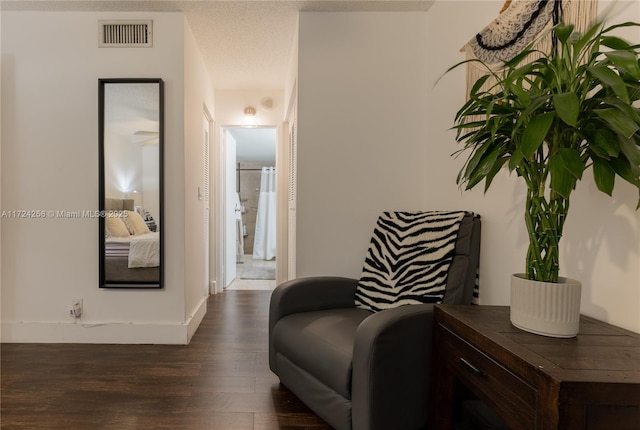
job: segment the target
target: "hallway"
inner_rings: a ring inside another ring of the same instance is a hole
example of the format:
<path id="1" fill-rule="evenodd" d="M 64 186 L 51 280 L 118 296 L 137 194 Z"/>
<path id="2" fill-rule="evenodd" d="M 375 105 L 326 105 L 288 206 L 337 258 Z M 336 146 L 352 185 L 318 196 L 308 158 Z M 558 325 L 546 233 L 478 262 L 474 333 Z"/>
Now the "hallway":
<path id="1" fill-rule="evenodd" d="M 31 344 L 1 344 L 1 429 L 63 429 L 67 430 L 104 429 L 126 430 L 131 429 L 250 430 L 301 429 L 330 430 L 329 426 L 314 414 L 282 385 L 268 367 L 267 326 L 270 291 L 227 291 L 209 298 L 207 314 L 189 346 L 151 345 Z"/>
<path id="2" fill-rule="evenodd" d="M 275 274 L 276 264 L 275 260 L 254 260 L 251 255 L 244 255 L 241 263 L 236 264 L 236 277 L 227 288 L 226 291 L 235 290 L 265 290 L 272 291 L 276 286 Z"/>

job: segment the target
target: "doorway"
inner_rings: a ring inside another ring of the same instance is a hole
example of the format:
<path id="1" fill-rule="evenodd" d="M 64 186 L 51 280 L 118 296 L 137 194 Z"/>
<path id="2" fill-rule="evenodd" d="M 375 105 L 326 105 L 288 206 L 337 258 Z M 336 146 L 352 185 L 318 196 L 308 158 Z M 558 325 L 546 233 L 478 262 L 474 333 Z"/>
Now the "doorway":
<path id="1" fill-rule="evenodd" d="M 276 167 L 276 149 L 278 134 L 276 127 L 245 128 L 235 127 L 224 127 L 222 131 L 226 153 L 225 198 L 224 244 L 226 277 L 224 288 L 232 290 L 272 290 L 276 283 Z"/>

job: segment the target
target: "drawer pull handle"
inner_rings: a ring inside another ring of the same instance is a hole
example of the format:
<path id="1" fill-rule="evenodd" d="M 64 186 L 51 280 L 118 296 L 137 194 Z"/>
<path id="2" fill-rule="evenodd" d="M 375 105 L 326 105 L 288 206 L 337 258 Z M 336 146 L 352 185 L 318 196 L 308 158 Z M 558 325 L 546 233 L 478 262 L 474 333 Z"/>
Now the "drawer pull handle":
<path id="1" fill-rule="evenodd" d="M 465 359 L 460 357 L 460 361 L 467 370 L 478 376 L 482 376 L 483 375 L 483 371 L 478 368 Z"/>

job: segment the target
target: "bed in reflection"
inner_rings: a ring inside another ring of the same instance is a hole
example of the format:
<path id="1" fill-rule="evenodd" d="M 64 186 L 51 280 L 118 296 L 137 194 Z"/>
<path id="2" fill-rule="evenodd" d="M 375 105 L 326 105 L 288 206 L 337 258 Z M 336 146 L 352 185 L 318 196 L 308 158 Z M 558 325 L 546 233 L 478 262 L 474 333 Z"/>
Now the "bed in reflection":
<path id="1" fill-rule="evenodd" d="M 134 207 L 134 199 L 120 199 L 106 198 L 105 210 L 105 282 L 110 283 L 130 284 L 141 283 L 160 283 L 160 262 L 159 235 L 154 219 L 141 207 Z"/>

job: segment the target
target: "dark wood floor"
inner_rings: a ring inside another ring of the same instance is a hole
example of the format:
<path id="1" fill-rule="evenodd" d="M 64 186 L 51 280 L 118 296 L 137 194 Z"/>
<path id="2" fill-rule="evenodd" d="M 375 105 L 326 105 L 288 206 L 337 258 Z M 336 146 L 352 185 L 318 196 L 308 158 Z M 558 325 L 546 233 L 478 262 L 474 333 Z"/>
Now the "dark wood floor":
<path id="1" fill-rule="evenodd" d="M 208 312 L 189 346 L 137 345 L 38 344 L 3 344 L 1 348 L 1 396 L 0 425 L 1 429 L 190 429 L 236 430 L 301 429 L 327 430 L 331 428 L 281 385 L 268 368 L 267 329 L 269 291 L 229 291 L 210 297 Z"/>

